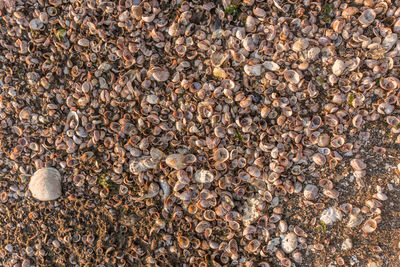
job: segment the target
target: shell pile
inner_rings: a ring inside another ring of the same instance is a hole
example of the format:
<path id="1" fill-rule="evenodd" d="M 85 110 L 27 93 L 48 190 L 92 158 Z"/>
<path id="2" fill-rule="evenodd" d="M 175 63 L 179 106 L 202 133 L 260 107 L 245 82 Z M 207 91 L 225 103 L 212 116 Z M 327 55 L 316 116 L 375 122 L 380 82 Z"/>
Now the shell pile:
<path id="1" fill-rule="evenodd" d="M 324 266 L 400 266 L 398 249 L 393 243 L 400 241 L 398 208 L 400 204 L 399 186 L 400 110 L 400 2 L 385 0 L 286 0 L 244 0 L 198 1 L 170 0 L 0 0 L 0 266 Z"/>

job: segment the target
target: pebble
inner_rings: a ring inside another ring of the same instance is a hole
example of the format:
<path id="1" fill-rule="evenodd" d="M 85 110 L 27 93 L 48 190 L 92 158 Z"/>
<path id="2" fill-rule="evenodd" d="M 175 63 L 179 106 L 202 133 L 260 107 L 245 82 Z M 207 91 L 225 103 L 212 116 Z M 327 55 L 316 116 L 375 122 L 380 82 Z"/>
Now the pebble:
<path id="1" fill-rule="evenodd" d="M 33 197 L 39 200 L 44 201 L 55 200 L 61 196 L 61 176 L 58 170 L 54 168 L 48 167 L 50 168 L 43 168 L 36 171 L 31 178 L 29 185 L 29 189 L 31 192 Z"/>
<path id="2" fill-rule="evenodd" d="M 348 238 L 344 240 L 341 247 L 343 251 L 350 250 L 352 247 L 353 246 L 352 241 L 350 238 Z"/>
<path id="3" fill-rule="evenodd" d="M 5 247 L 6 250 L 11 253 L 13 252 L 13 246 L 9 244 L 8 243 Z"/>
<path id="4" fill-rule="evenodd" d="M 298 243 L 297 236 L 295 233 L 291 232 L 292 233 L 289 233 L 283 238 L 282 243 L 282 248 L 285 253 L 289 253 L 293 252 L 296 248 Z"/>

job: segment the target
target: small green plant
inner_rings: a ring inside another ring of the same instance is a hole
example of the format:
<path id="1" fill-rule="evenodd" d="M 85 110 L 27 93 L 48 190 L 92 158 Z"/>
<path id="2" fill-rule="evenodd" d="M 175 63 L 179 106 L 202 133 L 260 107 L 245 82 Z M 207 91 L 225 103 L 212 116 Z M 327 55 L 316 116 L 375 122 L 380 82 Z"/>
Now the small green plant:
<path id="1" fill-rule="evenodd" d="M 353 105 L 352 104 L 355 98 L 355 95 L 352 93 L 350 93 L 348 97 L 347 101 L 349 105 Z"/>
<path id="2" fill-rule="evenodd" d="M 377 78 L 376 81 L 376 86 L 380 86 L 380 83 L 382 78 L 380 77 L 381 78 Z"/>
<path id="3" fill-rule="evenodd" d="M 67 31 L 64 29 L 60 29 L 56 32 L 56 36 L 59 41 L 63 41 L 64 37 L 65 39 L 66 33 Z"/>
<path id="4" fill-rule="evenodd" d="M 320 220 L 320 226 L 319 224 L 318 228 L 323 234 L 326 234 L 327 230 L 325 222 L 322 220 Z"/>
<path id="5" fill-rule="evenodd" d="M 326 4 L 322 6 L 322 13 L 321 11 L 323 19 L 326 23 L 330 23 L 331 19 L 329 15 L 333 10 L 333 4 Z"/>
<path id="6" fill-rule="evenodd" d="M 235 17 L 239 16 L 240 12 L 240 10 L 238 5 L 232 5 L 228 6 L 225 10 L 225 14 L 232 15 L 234 17 Z"/>
<path id="7" fill-rule="evenodd" d="M 235 131 L 235 135 L 239 140 L 240 141 L 244 140 L 243 139 L 242 135 L 240 133 L 236 128 Z"/>
<path id="8" fill-rule="evenodd" d="M 324 82 L 323 78 L 321 76 L 317 76 L 316 79 L 318 83 L 323 84 Z"/>
<path id="9" fill-rule="evenodd" d="M 114 185 L 111 181 L 109 181 L 104 173 L 103 173 L 99 175 L 99 177 L 98 181 L 99 185 L 103 187 L 103 188 L 107 188 L 111 189 Z"/>

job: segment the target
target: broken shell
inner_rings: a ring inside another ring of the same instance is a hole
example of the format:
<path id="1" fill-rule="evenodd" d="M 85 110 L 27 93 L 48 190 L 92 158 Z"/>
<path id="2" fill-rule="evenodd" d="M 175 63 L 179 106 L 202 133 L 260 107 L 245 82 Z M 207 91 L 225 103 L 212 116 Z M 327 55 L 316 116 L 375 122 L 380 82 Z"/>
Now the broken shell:
<path id="1" fill-rule="evenodd" d="M 152 76 L 155 80 L 159 82 L 163 82 L 167 80 L 168 80 L 169 76 L 169 72 L 160 68 L 157 68 L 152 70 L 153 71 Z"/>
<path id="2" fill-rule="evenodd" d="M 214 153 L 214 160 L 220 163 L 225 162 L 227 159 L 228 161 L 229 155 L 229 151 L 227 149 L 223 148 L 218 148 Z"/>
<path id="3" fill-rule="evenodd" d="M 245 65 L 244 68 L 245 73 L 250 76 L 260 76 L 261 74 L 261 65 L 259 64 L 255 65 L 252 66 L 250 65 Z"/>
<path id="4" fill-rule="evenodd" d="M 374 232 L 375 231 L 377 227 L 377 223 L 376 220 L 372 219 L 368 219 L 364 224 L 362 227 L 363 232 L 367 234 L 370 233 Z"/>
<path id="5" fill-rule="evenodd" d="M 303 38 L 301 38 L 297 39 L 293 44 L 292 47 L 293 51 L 300 52 L 308 48 L 309 44 L 309 41 L 307 39 Z"/>
<path id="6" fill-rule="evenodd" d="M 376 15 L 375 11 L 372 9 L 367 9 L 362 13 L 358 19 L 361 24 L 365 27 L 369 26 L 375 19 Z"/>
<path id="7" fill-rule="evenodd" d="M 364 170 L 367 166 L 364 162 L 363 160 L 359 159 L 352 159 L 350 163 L 350 164 L 354 170 L 359 171 Z"/>
<path id="8" fill-rule="evenodd" d="M 265 61 L 263 64 L 263 65 L 267 70 L 274 71 L 278 71 L 280 68 L 280 66 L 274 62 L 272 61 Z"/>
<path id="9" fill-rule="evenodd" d="M 325 164 L 326 162 L 326 158 L 323 154 L 319 153 L 315 153 L 312 157 L 313 160 L 316 164 L 321 166 Z"/>
<path id="10" fill-rule="evenodd" d="M 206 170 L 197 170 L 194 176 L 196 182 L 201 183 L 210 183 L 214 180 L 214 176 L 210 171 Z"/>
<path id="11" fill-rule="evenodd" d="M 176 169 L 177 170 L 183 169 L 187 166 L 185 160 L 185 155 L 181 154 L 172 154 L 168 156 L 167 156 L 166 160 L 166 164 L 172 168 Z"/>
<path id="12" fill-rule="evenodd" d="M 283 73 L 284 75 L 285 80 L 289 82 L 289 83 L 298 84 L 300 81 L 300 76 L 296 71 L 292 70 L 287 70 Z"/>

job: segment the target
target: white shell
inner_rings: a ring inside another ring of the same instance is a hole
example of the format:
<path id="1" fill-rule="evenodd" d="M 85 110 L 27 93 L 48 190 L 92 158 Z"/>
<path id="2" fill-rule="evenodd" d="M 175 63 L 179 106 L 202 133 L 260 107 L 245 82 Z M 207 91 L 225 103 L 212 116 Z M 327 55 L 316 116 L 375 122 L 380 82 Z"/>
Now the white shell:
<path id="1" fill-rule="evenodd" d="M 167 80 L 169 77 L 169 72 L 166 70 L 161 69 L 157 69 L 153 72 L 152 76 L 155 80 L 159 82 L 163 82 Z"/>
<path id="2" fill-rule="evenodd" d="M 335 207 L 331 207 L 326 209 L 322 212 L 320 219 L 322 221 L 327 225 L 329 225 L 335 222 L 337 221 L 335 220 L 342 220 L 342 214 L 340 210 L 339 210 Z"/>
<path id="3" fill-rule="evenodd" d="M 31 178 L 29 185 L 29 190 L 32 192 L 32 196 L 37 199 L 42 201 L 55 200 L 61 196 L 61 176 L 58 170 L 54 168 L 48 167 L 50 168 L 44 168 L 37 170 Z"/>
<path id="4" fill-rule="evenodd" d="M 214 176 L 210 171 L 206 170 L 199 170 L 198 172 L 197 170 L 194 176 L 196 182 L 201 183 L 210 183 L 214 180 Z"/>
<path id="5" fill-rule="evenodd" d="M 177 169 L 175 170 L 184 169 L 186 166 L 184 159 L 185 161 L 185 155 L 181 154 L 172 154 L 168 156 L 167 156 L 166 160 L 166 164 L 172 168 Z"/>
<path id="6" fill-rule="evenodd" d="M 259 64 L 251 66 L 249 65 L 245 65 L 244 68 L 245 73 L 250 76 L 260 76 L 261 74 L 261 65 Z"/>
<path id="7" fill-rule="evenodd" d="M 390 34 L 385 37 L 382 43 L 383 47 L 387 50 L 390 50 L 396 43 L 398 39 L 398 37 L 396 33 L 392 33 L 394 34 Z"/>
<path id="8" fill-rule="evenodd" d="M 272 61 L 265 61 L 263 64 L 264 67 L 268 70 L 272 71 L 276 71 L 280 69 L 280 66 L 276 63 Z"/>
<path id="9" fill-rule="evenodd" d="M 283 238 L 282 243 L 282 248 L 285 253 L 290 253 L 294 251 L 296 249 L 298 241 L 297 235 L 295 233 L 291 232 L 292 233 L 289 233 Z"/>

